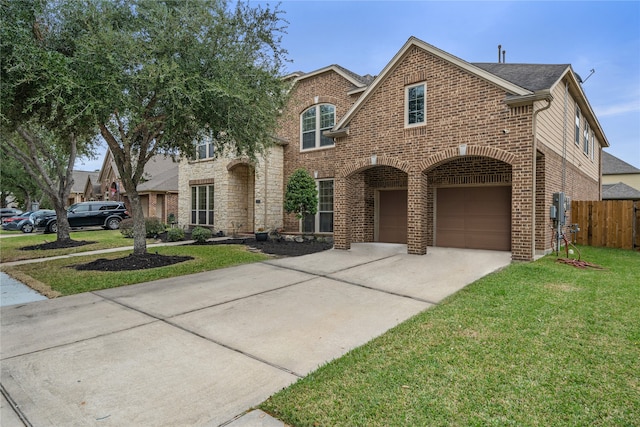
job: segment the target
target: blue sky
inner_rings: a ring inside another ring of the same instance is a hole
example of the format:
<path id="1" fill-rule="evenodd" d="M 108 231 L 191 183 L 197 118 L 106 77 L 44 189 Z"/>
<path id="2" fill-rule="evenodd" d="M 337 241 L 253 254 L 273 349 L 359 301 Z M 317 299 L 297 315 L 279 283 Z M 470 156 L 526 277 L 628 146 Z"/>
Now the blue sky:
<path id="1" fill-rule="evenodd" d="M 640 1 L 500 1 L 492 2 L 470 1 L 297 1 L 281 1 L 280 6 L 288 23 L 282 44 L 292 62 L 286 70 L 310 72 L 332 64 L 338 64 L 356 73 L 377 75 L 412 35 L 468 62 L 497 62 L 497 46 L 501 43 L 508 63 L 569 64 L 585 80 L 593 68 L 596 72 L 583 84 L 583 88 L 611 146 L 607 151 L 640 169 Z M 90 170 L 101 168 L 101 159 L 76 165 L 78 169 Z M 251 5 L 277 2 L 251 1 Z"/>

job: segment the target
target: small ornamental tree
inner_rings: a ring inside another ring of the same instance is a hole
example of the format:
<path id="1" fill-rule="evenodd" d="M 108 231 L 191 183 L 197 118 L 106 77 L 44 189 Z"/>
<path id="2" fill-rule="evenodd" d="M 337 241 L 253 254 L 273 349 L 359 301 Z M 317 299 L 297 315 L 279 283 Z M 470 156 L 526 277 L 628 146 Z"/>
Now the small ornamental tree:
<path id="1" fill-rule="evenodd" d="M 291 176 L 288 181 L 285 195 L 284 208 L 287 213 L 294 213 L 298 219 L 302 219 L 306 215 L 315 215 L 317 211 L 318 199 L 318 193 L 315 181 L 311 175 L 304 168 L 298 168 Z"/>

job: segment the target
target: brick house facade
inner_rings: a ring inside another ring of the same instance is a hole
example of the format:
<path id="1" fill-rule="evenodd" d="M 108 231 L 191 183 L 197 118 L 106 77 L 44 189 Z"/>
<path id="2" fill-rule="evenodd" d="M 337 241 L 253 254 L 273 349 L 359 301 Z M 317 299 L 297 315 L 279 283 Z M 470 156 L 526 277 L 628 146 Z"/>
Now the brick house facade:
<path id="1" fill-rule="evenodd" d="M 169 223 L 169 217 L 172 213 L 176 218 L 178 214 L 178 163 L 169 157 L 156 155 L 147 162 L 143 178 L 138 186 L 138 192 L 142 205 L 144 217 L 157 217 L 164 223 Z M 93 200 L 110 200 L 123 201 L 128 205 L 128 200 L 123 186 L 112 153 L 107 149 L 102 167 L 97 175 L 97 179 L 91 183 L 87 182 L 85 189 L 86 194 L 90 193 Z"/>
<path id="2" fill-rule="evenodd" d="M 429 245 L 509 250 L 515 260 L 528 260 L 551 249 L 551 228 L 548 214 L 553 192 L 563 191 L 574 200 L 600 199 L 601 149 L 609 145 L 570 65 L 496 64 L 472 64 L 411 37 L 377 77 L 359 76 L 335 64 L 307 74 L 297 73 L 287 77 L 294 83 L 288 104 L 280 118 L 276 139 L 283 141 L 280 192 L 295 169 L 303 167 L 317 180 L 320 197 L 319 214 L 299 222 L 294 216 L 281 214 L 283 227 L 289 232 L 332 233 L 336 249 L 348 249 L 353 242 L 405 242 L 410 254 L 425 254 Z M 268 193 L 267 199 L 282 200 L 282 193 Z"/>

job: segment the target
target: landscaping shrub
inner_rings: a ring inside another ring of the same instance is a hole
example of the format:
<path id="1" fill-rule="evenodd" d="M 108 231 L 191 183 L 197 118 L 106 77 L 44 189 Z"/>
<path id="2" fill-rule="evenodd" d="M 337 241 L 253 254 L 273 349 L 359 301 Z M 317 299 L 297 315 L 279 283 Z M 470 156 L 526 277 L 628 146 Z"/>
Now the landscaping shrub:
<path id="1" fill-rule="evenodd" d="M 122 235 L 126 238 L 133 238 L 133 218 L 126 218 L 120 222 L 119 229 Z"/>
<path id="2" fill-rule="evenodd" d="M 157 237 L 157 235 L 165 231 L 165 225 L 160 218 L 154 217 L 145 218 L 146 238 L 152 238 Z"/>
<path id="3" fill-rule="evenodd" d="M 157 237 L 157 235 L 165 231 L 165 226 L 159 218 L 155 217 L 149 217 L 145 219 L 146 238 L 152 238 Z M 128 218 L 121 221 L 120 226 L 120 231 L 123 236 L 127 238 L 133 238 L 133 218 Z"/>
<path id="4" fill-rule="evenodd" d="M 212 236 L 211 230 L 207 229 L 208 228 L 200 227 L 198 226 L 193 229 L 191 235 L 193 240 L 194 240 L 198 243 L 203 243 Z"/>
<path id="5" fill-rule="evenodd" d="M 172 242 L 179 241 L 184 239 L 185 234 L 183 230 L 179 228 L 172 228 L 167 231 L 167 241 Z"/>

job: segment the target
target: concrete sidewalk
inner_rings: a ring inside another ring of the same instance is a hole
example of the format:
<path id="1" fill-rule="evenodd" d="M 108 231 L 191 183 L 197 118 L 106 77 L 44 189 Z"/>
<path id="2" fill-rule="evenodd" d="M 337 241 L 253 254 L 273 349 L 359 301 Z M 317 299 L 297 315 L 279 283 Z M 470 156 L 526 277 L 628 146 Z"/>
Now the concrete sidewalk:
<path id="1" fill-rule="evenodd" d="M 20 418 L 33 425 L 145 425 L 162 426 L 191 425 L 274 426 L 283 424 L 258 411 L 247 412 L 274 393 L 331 360 L 363 344 L 484 275 L 510 263 L 510 253 L 433 248 L 424 256 L 406 255 L 406 245 L 357 244 L 349 251 L 331 250 L 307 256 L 275 260 L 28 304 L 1 308 L 1 379 L 3 396 L 1 417 L 3 426 L 24 425 Z"/>

